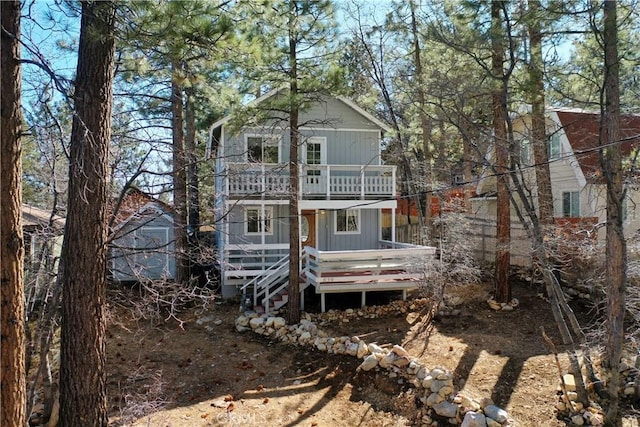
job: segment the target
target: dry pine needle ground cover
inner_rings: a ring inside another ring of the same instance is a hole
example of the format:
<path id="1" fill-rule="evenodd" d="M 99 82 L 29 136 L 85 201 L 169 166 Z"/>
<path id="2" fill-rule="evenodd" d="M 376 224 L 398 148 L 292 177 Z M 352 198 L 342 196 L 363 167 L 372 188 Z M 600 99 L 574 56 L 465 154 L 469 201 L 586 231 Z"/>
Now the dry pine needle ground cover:
<path id="1" fill-rule="evenodd" d="M 415 413 L 419 402 L 412 388 L 381 372 L 355 372 L 359 362 L 355 357 L 330 355 L 312 349 L 281 344 L 247 332 L 237 333 L 233 324 L 239 314 L 237 303 L 211 304 L 207 309 L 191 308 L 179 316 L 183 323 L 132 320 L 126 309 L 114 309 L 108 333 L 107 364 L 111 425 L 156 426 L 397 426 L 416 425 Z M 461 313 L 426 323 L 420 312 L 375 319 L 359 319 L 344 323 L 333 323 L 321 327 L 332 335 L 358 335 L 366 341 L 381 344 L 400 344 L 429 367 L 444 367 L 454 372 L 457 387 L 473 397 L 489 397 L 506 410 L 517 426 L 565 426 L 554 414 L 559 379 L 554 357 L 546 348 L 540 333 L 541 325 L 556 343 L 560 342 L 548 305 L 539 294 L 539 289 L 530 285 L 516 285 L 513 295 L 520 300 L 520 307 L 514 312 L 492 312 L 485 302 L 490 292 L 489 285 L 478 285 L 453 298 Z M 561 362 L 566 370 L 566 359 L 561 354 Z"/>

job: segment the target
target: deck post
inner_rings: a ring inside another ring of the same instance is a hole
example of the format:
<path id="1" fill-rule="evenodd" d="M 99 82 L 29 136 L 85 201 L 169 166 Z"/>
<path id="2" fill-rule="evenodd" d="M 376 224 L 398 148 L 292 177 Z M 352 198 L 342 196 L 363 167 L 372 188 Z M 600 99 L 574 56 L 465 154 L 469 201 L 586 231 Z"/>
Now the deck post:
<path id="1" fill-rule="evenodd" d="M 366 305 L 366 291 L 362 291 L 361 300 L 361 306 L 363 309 Z"/>
<path id="2" fill-rule="evenodd" d="M 324 313 L 325 311 L 325 294 L 323 291 L 321 294 L 321 312 Z"/>
<path id="3" fill-rule="evenodd" d="M 402 297 L 403 301 L 406 301 L 407 297 L 407 291 L 408 290 L 404 289 L 402 291 Z"/>
<path id="4" fill-rule="evenodd" d="M 303 312 L 304 310 L 304 300 L 305 302 L 304 296 L 305 292 L 303 290 L 300 294 L 300 308 Z"/>

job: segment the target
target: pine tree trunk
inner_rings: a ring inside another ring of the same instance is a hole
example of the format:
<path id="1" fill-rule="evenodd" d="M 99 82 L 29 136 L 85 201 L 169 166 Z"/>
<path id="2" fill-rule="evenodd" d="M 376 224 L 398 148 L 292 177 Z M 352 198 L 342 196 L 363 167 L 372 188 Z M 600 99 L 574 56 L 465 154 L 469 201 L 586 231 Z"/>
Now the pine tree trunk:
<path id="1" fill-rule="evenodd" d="M 605 95 L 603 141 L 604 147 L 603 166 L 607 187 L 606 258 L 607 290 L 607 359 L 611 375 L 608 388 L 610 396 L 607 418 L 610 423 L 615 423 L 618 417 L 620 378 L 619 368 L 624 341 L 624 318 L 626 275 L 626 245 L 623 229 L 622 209 L 624 194 L 623 187 L 620 121 L 619 62 L 617 46 L 617 11 L 616 0 L 606 0 L 604 4 L 604 23 L 605 79 L 604 83 Z"/>
<path id="2" fill-rule="evenodd" d="M 2 68 L 0 88 L 1 98 L 1 115 L 0 128 L 1 132 L 0 181 L 0 231 L 1 235 L 0 268 L 0 325 L 1 329 L 0 352 L 0 426 L 26 426 L 25 323 L 24 280 L 23 274 L 24 254 L 24 245 L 22 225 L 22 151 L 21 136 L 22 128 L 20 47 L 18 41 L 20 34 L 20 1 L 0 2 L 2 30 L 1 37 L 1 58 Z"/>
<path id="3" fill-rule="evenodd" d="M 196 233 L 200 224 L 199 178 L 198 165 L 198 156 L 196 150 L 195 98 L 193 92 L 193 88 L 190 87 L 185 89 L 186 99 L 186 107 L 185 118 L 186 122 L 185 145 L 186 154 L 188 161 L 187 169 L 188 171 L 188 192 L 188 223 Z"/>
<path id="4" fill-rule="evenodd" d="M 410 1 L 411 17 L 411 29 L 413 38 L 414 58 L 413 56 L 416 78 L 417 101 L 418 103 L 421 127 L 422 146 L 423 156 L 423 171 L 421 178 L 425 180 L 425 188 L 424 209 L 419 210 L 423 212 L 424 218 L 424 222 L 420 225 L 425 227 L 427 232 L 427 238 L 429 238 L 432 230 L 432 223 L 431 212 L 433 181 L 431 164 L 432 156 L 432 151 L 430 147 L 430 127 L 429 118 L 425 110 L 426 104 L 426 99 L 423 86 L 423 73 L 421 61 L 421 49 L 418 36 L 418 32 L 414 1 Z"/>
<path id="5" fill-rule="evenodd" d="M 173 166 L 174 208 L 174 229 L 176 272 L 175 282 L 179 283 L 185 283 L 188 278 L 187 251 L 186 229 L 187 221 L 187 194 L 184 140 L 183 96 L 182 91 L 182 87 L 178 81 L 179 76 L 183 71 L 180 64 L 174 61 L 172 65 L 173 70 L 172 85 L 172 95 L 171 99 L 172 107 L 172 122 L 173 142 L 172 146 Z"/>
<path id="6" fill-rule="evenodd" d="M 60 386 L 60 422 L 62 426 L 107 426 L 107 409 L 105 363 L 105 278 L 107 254 L 107 220 L 108 160 L 113 89 L 115 46 L 114 28 L 115 22 L 115 3 L 111 1 L 83 2 L 74 98 L 74 113 L 71 138 L 67 217 L 61 259 L 60 275 L 63 287 Z"/>
<path id="7" fill-rule="evenodd" d="M 505 120 L 506 96 L 503 65 L 504 55 L 503 50 L 501 13 L 503 1 L 493 1 L 491 6 L 492 24 L 492 71 L 496 84 L 492 95 L 493 115 L 494 143 L 496 155 L 497 187 L 497 237 L 495 263 L 496 272 L 495 276 L 495 293 L 494 297 L 497 302 L 504 303 L 511 301 L 511 288 L 509 282 L 510 260 L 510 211 L 509 180 L 509 153 Z"/>
<path id="8" fill-rule="evenodd" d="M 543 234 L 548 233 L 548 229 L 554 222 L 553 202 L 548 157 L 548 143 L 546 135 L 545 100 L 543 75 L 542 36 L 539 20 L 540 6 L 539 0 L 530 0 L 529 5 L 531 16 L 531 22 L 529 26 L 529 34 L 531 50 L 529 69 L 531 101 L 532 107 L 532 122 L 531 126 L 533 155 L 534 159 L 539 210 L 539 219 L 543 229 Z"/>
<path id="9" fill-rule="evenodd" d="M 295 5 L 292 0 L 291 7 L 289 38 L 290 80 L 290 115 L 289 119 L 290 137 L 289 169 L 290 185 L 289 214 L 289 242 L 290 248 L 288 298 L 288 318 L 289 324 L 299 323 L 300 319 L 300 261 L 299 257 L 300 253 L 299 218 L 298 206 L 299 186 L 298 170 L 299 142 L 298 124 L 299 118 L 299 108 L 297 78 L 297 49 L 294 18 L 296 14 L 293 9 Z"/>

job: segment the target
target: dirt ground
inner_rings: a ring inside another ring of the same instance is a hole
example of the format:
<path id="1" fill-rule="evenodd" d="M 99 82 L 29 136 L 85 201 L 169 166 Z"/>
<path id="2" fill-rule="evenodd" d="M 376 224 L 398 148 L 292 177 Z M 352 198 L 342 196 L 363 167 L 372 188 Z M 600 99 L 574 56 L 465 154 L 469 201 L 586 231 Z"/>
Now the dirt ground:
<path id="1" fill-rule="evenodd" d="M 109 328 L 107 354 L 111 425 L 176 427 L 191 426 L 395 426 L 417 425 L 416 414 L 419 402 L 413 388 L 379 372 L 355 372 L 360 361 L 354 357 L 330 355 L 308 348 L 285 345 L 248 332 L 236 333 L 234 322 L 239 313 L 237 303 L 210 304 L 207 309 L 193 308 L 179 315 L 182 325 L 173 320 L 166 322 L 134 321 L 123 308 L 113 311 L 113 323 Z M 476 398 L 490 397 L 498 405 L 506 409 L 517 426 L 565 426 L 564 422 L 556 419 L 554 408 L 559 378 L 555 358 L 545 346 L 540 331 L 541 326 L 556 343 L 560 342 L 549 308 L 536 285 L 518 284 L 512 292 L 521 304 L 514 312 L 493 312 L 485 302 L 490 293 L 489 285 L 467 289 L 451 299 L 459 313 L 426 324 L 420 312 L 375 319 L 360 319 L 346 323 L 321 326 L 333 336 L 347 335 L 383 345 L 400 344 L 430 368 L 443 367 L 453 371 L 457 388 Z M 561 355 L 562 366 L 567 367 L 566 359 Z"/>

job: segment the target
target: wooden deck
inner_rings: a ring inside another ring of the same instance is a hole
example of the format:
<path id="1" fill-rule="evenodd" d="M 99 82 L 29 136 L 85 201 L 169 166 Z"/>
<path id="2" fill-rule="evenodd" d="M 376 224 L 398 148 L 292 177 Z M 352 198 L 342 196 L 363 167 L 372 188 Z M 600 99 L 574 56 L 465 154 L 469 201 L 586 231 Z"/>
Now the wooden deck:
<path id="1" fill-rule="evenodd" d="M 319 251 L 314 248 L 306 247 L 303 259 L 303 270 L 302 275 L 308 286 L 314 286 L 316 293 L 321 294 L 321 310 L 325 312 L 325 293 L 362 292 L 362 305 L 365 305 L 366 291 L 375 291 L 402 290 L 404 298 L 408 290 L 416 289 L 427 279 L 429 268 L 435 259 L 436 251 L 434 247 L 411 245 L 403 245 L 392 249 L 367 250 L 351 251 Z"/>
<path id="2" fill-rule="evenodd" d="M 381 241 L 380 249 L 339 251 L 320 251 L 312 247 L 305 247 L 301 255 L 301 292 L 311 285 L 321 297 L 321 310 L 325 311 L 325 294 L 332 293 L 362 292 L 362 305 L 364 305 L 367 291 L 402 291 L 405 298 L 406 292 L 418 288 L 428 277 L 430 269 L 436 259 L 436 248 L 432 247 Z M 281 299 L 288 286 L 288 256 L 288 245 L 252 245 L 248 247 L 236 247 L 228 259 L 233 267 L 226 270 L 224 277 L 228 284 L 238 284 L 243 295 L 252 292 L 254 306 L 263 306 L 267 312 L 275 299 Z"/>

